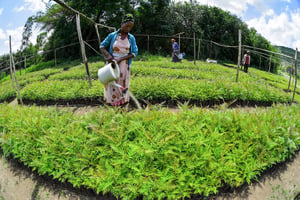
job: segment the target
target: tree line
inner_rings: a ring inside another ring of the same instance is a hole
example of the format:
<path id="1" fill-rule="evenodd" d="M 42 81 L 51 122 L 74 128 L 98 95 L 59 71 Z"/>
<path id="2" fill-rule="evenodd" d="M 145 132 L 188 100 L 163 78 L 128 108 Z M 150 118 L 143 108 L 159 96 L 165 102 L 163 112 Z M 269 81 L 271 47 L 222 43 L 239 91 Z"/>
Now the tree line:
<path id="1" fill-rule="evenodd" d="M 126 13 L 133 13 L 135 17 L 135 26 L 131 33 L 171 36 L 169 37 L 158 37 L 152 38 L 148 50 L 147 37 L 136 37 L 138 46 L 141 53 L 147 51 L 152 54 L 169 55 L 171 51 L 170 39 L 178 33 L 184 32 L 183 37 L 192 38 L 194 33 L 197 39 L 201 41 L 200 57 L 205 58 L 209 57 L 233 62 L 237 63 L 238 50 L 233 48 L 223 48 L 214 46 L 208 41 L 213 41 L 218 43 L 235 46 L 238 45 L 238 30 L 242 29 L 242 44 L 257 47 L 271 51 L 275 51 L 275 49 L 268 40 L 261 36 L 254 28 L 250 28 L 238 17 L 230 13 L 219 8 L 199 4 L 195 1 L 183 2 L 177 2 L 170 0 L 115 0 L 111 1 L 103 0 L 91 0 L 87 1 L 79 0 L 63 0 L 66 4 L 82 13 L 96 22 L 102 24 L 118 28 L 120 27 L 122 16 Z M 59 5 L 49 1 L 45 12 L 38 12 L 36 15 L 29 17 L 25 25 L 22 40 L 22 44 L 16 55 L 18 57 L 25 55 L 36 55 L 38 51 L 48 51 L 59 47 L 78 42 L 78 37 L 76 27 L 76 16 Z M 91 41 L 92 46 L 97 50 L 99 45 L 97 39 L 97 34 L 93 24 L 86 20 L 82 19 L 81 24 L 82 33 L 84 41 Z M 57 55 L 58 58 L 81 58 L 79 45 L 75 45 L 64 48 Z M 269 60 L 265 59 L 260 59 L 258 55 L 253 54 L 251 65 L 266 70 L 265 66 L 269 66 Z M 194 43 L 190 40 L 182 40 L 181 45 L 181 49 L 188 55 L 193 55 L 194 47 Z M 37 38 L 37 42 L 34 46 L 30 41 L 32 30 L 36 25 L 42 32 Z M 34 58 L 35 60 L 28 60 L 28 63 L 44 60 L 45 61 L 54 59 L 54 53 L 48 53 Z M 99 31 L 102 40 L 111 30 L 102 27 Z M 271 71 L 275 72 L 277 69 L 277 65 L 272 65 Z M 95 53 L 90 49 L 87 49 L 88 56 Z M 8 56 L 1 56 L 0 61 L 5 59 Z"/>

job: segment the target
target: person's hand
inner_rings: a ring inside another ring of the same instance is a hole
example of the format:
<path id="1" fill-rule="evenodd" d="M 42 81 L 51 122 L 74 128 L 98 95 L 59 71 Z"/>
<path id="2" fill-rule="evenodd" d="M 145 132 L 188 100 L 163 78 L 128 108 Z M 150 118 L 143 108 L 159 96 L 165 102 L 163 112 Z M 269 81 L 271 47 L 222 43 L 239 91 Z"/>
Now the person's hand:
<path id="1" fill-rule="evenodd" d="M 117 62 L 119 64 L 122 60 L 123 59 L 119 57 L 116 57 L 112 59 Z"/>
<path id="2" fill-rule="evenodd" d="M 109 56 L 109 58 L 108 56 L 106 60 L 110 63 L 112 62 L 114 58 L 111 56 Z"/>

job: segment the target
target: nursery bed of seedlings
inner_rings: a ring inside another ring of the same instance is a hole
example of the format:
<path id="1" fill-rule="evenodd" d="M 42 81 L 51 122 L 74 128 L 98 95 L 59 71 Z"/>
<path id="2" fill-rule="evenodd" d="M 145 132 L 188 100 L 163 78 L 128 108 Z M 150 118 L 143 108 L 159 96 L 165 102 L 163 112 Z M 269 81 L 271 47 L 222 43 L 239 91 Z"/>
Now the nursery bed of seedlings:
<path id="1" fill-rule="evenodd" d="M 265 79 L 271 80 L 272 75 L 261 73 L 263 77 L 259 77 L 256 71 L 249 75 L 241 72 L 239 83 L 235 83 L 235 70 L 231 68 L 227 68 L 220 65 L 202 63 L 195 65 L 188 62 L 172 66 L 170 62 L 162 61 L 156 62 L 136 62 L 136 66 L 132 68 L 132 77 L 130 91 L 142 102 L 148 102 L 154 104 L 164 102 L 168 105 L 173 106 L 179 102 L 181 103 L 189 101 L 191 105 L 206 106 L 234 101 L 238 104 L 243 105 L 270 105 L 273 103 L 287 103 L 291 102 L 292 93 L 286 93 L 283 88 L 277 85 L 283 85 L 283 78 L 273 78 L 271 83 Z M 89 87 L 86 77 L 85 70 L 83 65 L 68 68 L 68 70 L 63 70 L 63 68 L 46 69 L 20 76 L 21 95 L 25 103 L 34 104 L 77 104 L 77 102 L 85 102 L 88 104 L 99 105 L 103 104 L 103 86 L 97 78 L 97 70 L 101 67 L 101 63 L 94 63 L 90 65 L 91 76 L 94 80 L 93 87 Z M 0 87 L 4 88 L 0 93 L 0 99 L 2 102 L 17 96 L 8 79 L 0 84 Z M 297 100 L 299 95 L 295 95 Z"/>
<path id="2" fill-rule="evenodd" d="M 0 146 L 4 155 L 15 159 L 35 170 L 41 175 L 47 175 L 59 181 L 71 183 L 75 188 L 87 188 L 99 193 L 108 193 L 116 197 L 154 199 L 181 199 L 187 197 L 207 196 L 216 193 L 224 188 L 235 188 L 255 180 L 266 170 L 291 157 L 300 146 L 300 131 L 299 104 L 290 104 L 292 95 L 284 91 L 287 82 L 284 78 L 253 69 L 247 74 L 240 72 L 239 83 L 235 82 L 236 69 L 202 62 L 196 65 L 190 62 L 175 63 L 165 60 L 160 61 L 134 62 L 130 90 L 140 102 L 170 106 L 179 105 L 177 113 L 161 106 L 149 106 L 145 109 L 126 112 L 119 108 L 99 107 L 98 111 L 81 116 L 52 107 L 19 106 L 12 107 L 4 103 L 0 105 Z M 50 105 L 67 105 L 71 104 L 94 105 L 102 105 L 103 86 L 97 78 L 97 70 L 104 64 L 96 63 L 90 64 L 93 88 L 87 82 L 84 66 L 60 66 L 53 68 L 46 68 L 49 64 L 31 67 L 33 72 L 18 76 L 23 101 L 27 104 Z M 17 95 L 8 77 L 0 81 L 0 102 L 8 102 Z M 244 109 L 201 109 L 190 105 L 205 106 L 212 106 L 226 102 L 237 105 L 270 106 L 266 108 Z M 299 100 L 299 94 L 296 94 L 295 100 Z"/>
<path id="3" fill-rule="evenodd" d="M 98 193 L 110 193 L 117 197 L 121 197 L 133 199 L 142 196 L 146 199 L 179 199 L 193 195 L 206 196 L 217 193 L 221 187 L 237 187 L 244 183 L 249 183 L 257 178 L 263 172 L 277 163 L 285 161 L 300 147 L 300 120 L 297 114 L 300 109 L 299 105 L 286 106 L 280 105 L 267 108 L 258 108 L 251 110 L 212 110 L 195 108 L 191 109 L 185 105 L 181 106 L 180 111 L 175 113 L 158 107 L 139 111 L 125 112 L 121 110 L 104 108 L 87 115 L 79 116 L 67 111 L 59 111 L 54 108 L 29 107 L 1 105 L 0 126 L 3 130 L 1 134 L 0 144 L 5 156 L 10 156 L 24 163 L 42 175 L 47 174 L 60 181 L 70 183 L 75 187 L 82 187 L 91 189 Z"/>

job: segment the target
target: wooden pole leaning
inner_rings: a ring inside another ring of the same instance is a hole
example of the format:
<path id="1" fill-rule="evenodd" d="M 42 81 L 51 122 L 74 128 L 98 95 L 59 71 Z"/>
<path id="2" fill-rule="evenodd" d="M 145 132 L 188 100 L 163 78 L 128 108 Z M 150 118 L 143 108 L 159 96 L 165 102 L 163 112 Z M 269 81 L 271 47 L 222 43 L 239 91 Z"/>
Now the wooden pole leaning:
<path id="1" fill-rule="evenodd" d="M 88 63 L 85 50 L 85 46 L 82 36 L 80 24 L 80 15 L 78 14 L 76 14 L 76 20 L 78 36 L 81 49 L 82 56 L 83 62 L 85 66 L 88 79 L 90 86 L 91 88 L 92 86 L 92 84 L 90 75 L 89 70 Z"/>
<path id="2" fill-rule="evenodd" d="M 297 84 L 297 62 L 298 52 L 298 48 L 296 48 L 295 57 L 295 84 L 293 94 L 292 101 L 293 103 L 295 95 Z"/>
<path id="3" fill-rule="evenodd" d="M 15 65 L 12 52 L 11 41 L 11 36 L 9 36 L 9 42 L 10 50 L 10 54 L 11 66 L 12 66 L 11 68 L 13 69 L 15 81 L 16 83 L 16 88 L 17 90 L 20 103 L 23 105 L 22 97 L 21 96 L 18 83 L 16 74 Z"/>
<path id="4" fill-rule="evenodd" d="M 98 45 L 100 49 L 101 40 L 98 28 L 98 25 L 96 24 L 94 24 L 97 36 L 98 41 Z"/>
<path id="5" fill-rule="evenodd" d="M 241 60 L 241 50 L 242 46 L 241 35 L 241 29 L 239 29 L 239 37 L 238 35 L 239 39 L 238 37 L 239 44 L 238 53 L 238 60 L 237 69 L 236 82 L 238 82 L 239 71 Z"/>

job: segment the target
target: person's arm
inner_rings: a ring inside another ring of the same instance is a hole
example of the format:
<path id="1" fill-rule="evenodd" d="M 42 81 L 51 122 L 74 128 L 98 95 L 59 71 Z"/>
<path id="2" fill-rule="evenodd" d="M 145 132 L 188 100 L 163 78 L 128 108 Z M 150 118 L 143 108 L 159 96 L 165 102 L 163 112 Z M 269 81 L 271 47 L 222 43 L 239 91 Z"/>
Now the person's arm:
<path id="1" fill-rule="evenodd" d="M 134 55 L 132 56 L 135 57 L 138 55 L 138 49 L 135 38 L 132 34 L 129 34 L 130 38 L 130 54 Z"/>
<path id="2" fill-rule="evenodd" d="M 179 50 L 179 46 L 177 42 L 175 42 L 174 45 L 174 50 L 177 51 Z"/>
<path id="3" fill-rule="evenodd" d="M 116 63 L 119 63 L 125 60 L 128 60 L 135 57 L 134 56 L 133 54 L 127 54 L 129 55 L 119 58 L 114 58 L 112 59 L 118 62 Z"/>
<path id="4" fill-rule="evenodd" d="M 113 56 L 103 47 L 101 47 L 100 50 L 103 55 L 104 55 L 106 60 L 110 62 L 112 62 L 113 58 Z"/>
<path id="5" fill-rule="evenodd" d="M 100 50 L 101 52 L 104 56 L 107 61 L 111 62 L 113 60 L 113 56 L 111 55 L 107 49 L 108 48 L 109 50 L 110 46 L 110 45 L 112 41 L 113 35 L 116 33 L 114 32 L 112 33 L 111 33 L 101 42 L 100 46 Z"/>

